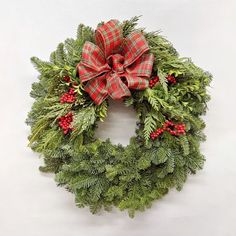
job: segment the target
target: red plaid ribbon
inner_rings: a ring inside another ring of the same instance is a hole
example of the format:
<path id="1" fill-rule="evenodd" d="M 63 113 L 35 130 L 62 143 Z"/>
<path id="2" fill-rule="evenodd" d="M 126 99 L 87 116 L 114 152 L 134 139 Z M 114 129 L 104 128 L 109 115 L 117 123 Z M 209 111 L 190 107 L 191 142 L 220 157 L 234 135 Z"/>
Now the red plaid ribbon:
<path id="1" fill-rule="evenodd" d="M 153 54 L 147 52 L 149 49 L 148 44 L 144 36 L 139 32 L 133 32 L 125 38 L 123 38 L 121 26 L 117 20 L 111 20 L 96 29 L 95 35 L 96 45 L 90 42 L 85 42 L 82 51 L 82 59 L 77 68 L 79 72 L 80 79 L 82 83 L 86 82 L 85 89 L 97 105 L 101 104 L 106 99 L 108 95 L 114 99 L 119 99 L 125 96 L 130 96 L 131 94 L 129 89 L 135 89 L 142 90 L 148 87 L 149 84 L 148 79 L 151 75 L 154 58 Z"/>

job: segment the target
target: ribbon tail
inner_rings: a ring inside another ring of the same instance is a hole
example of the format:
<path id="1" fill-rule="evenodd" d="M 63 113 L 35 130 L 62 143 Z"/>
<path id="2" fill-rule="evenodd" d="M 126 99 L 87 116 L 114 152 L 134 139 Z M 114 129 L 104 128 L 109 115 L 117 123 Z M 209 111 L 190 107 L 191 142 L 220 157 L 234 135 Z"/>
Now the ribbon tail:
<path id="1" fill-rule="evenodd" d="M 149 85 L 149 81 L 145 78 L 140 77 L 131 75 L 132 74 L 126 74 L 125 77 L 127 81 L 128 88 L 133 89 L 142 90 L 146 89 Z"/>
<path id="2" fill-rule="evenodd" d="M 133 31 L 135 32 L 131 32 L 126 38 L 123 45 L 123 53 L 125 56 L 125 61 L 124 66 L 125 68 L 129 66 L 139 58 L 146 52 L 149 50 L 149 47 L 147 42 L 144 36 L 141 32 Z"/>
<path id="3" fill-rule="evenodd" d="M 95 103 L 95 104 L 99 105 L 107 98 L 108 94 L 107 87 L 106 77 L 107 76 L 103 75 L 99 77 L 98 77 L 87 82 L 87 83 L 85 86 L 84 90 L 88 93 Z"/>
<path id="4" fill-rule="evenodd" d="M 108 75 L 107 80 L 107 87 L 108 93 L 111 97 L 111 98 L 115 100 L 120 99 L 123 97 L 127 96 L 131 96 L 131 94 L 127 86 L 115 72 L 114 74 L 110 75 Z"/>

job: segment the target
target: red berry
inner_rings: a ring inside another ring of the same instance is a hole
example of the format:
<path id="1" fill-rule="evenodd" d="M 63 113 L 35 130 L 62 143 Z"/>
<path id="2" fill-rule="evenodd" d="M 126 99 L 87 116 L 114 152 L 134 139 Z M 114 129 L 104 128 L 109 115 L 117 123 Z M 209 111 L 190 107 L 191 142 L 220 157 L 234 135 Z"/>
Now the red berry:
<path id="1" fill-rule="evenodd" d="M 155 76 L 154 79 L 157 83 L 159 81 L 159 77 L 157 76 Z"/>
<path id="2" fill-rule="evenodd" d="M 72 120 L 73 122 L 72 116 L 73 118 L 73 114 L 71 112 L 69 113 L 64 116 L 62 116 L 58 118 L 59 122 L 59 126 L 63 129 L 64 134 L 66 134 L 71 131 L 72 131 L 71 124 Z"/>
<path id="3" fill-rule="evenodd" d="M 60 102 L 63 103 L 71 103 L 75 102 L 76 98 L 75 97 L 75 92 L 73 88 L 71 88 L 68 93 L 63 94 L 60 99 Z"/>
<path id="4" fill-rule="evenodd" d="M 157 76 L 154 77 L 154 78 L 149 81 L 149 87 L 151 88 L 159 81 L 159 77 Z"/>
<path id="5" fill-rule="evenodd" d="M 71 80 L 69 76 L 64 76 L 63 79 L 65 82 L 69 83 Z"/>
<path id="6" fill-rule="evenodd" d="M 174 76 L 172 75 L 168 75 L 166 78 L 168 82 L 173 83 L 171 84 L 176 84 L 176 80 Z"/>

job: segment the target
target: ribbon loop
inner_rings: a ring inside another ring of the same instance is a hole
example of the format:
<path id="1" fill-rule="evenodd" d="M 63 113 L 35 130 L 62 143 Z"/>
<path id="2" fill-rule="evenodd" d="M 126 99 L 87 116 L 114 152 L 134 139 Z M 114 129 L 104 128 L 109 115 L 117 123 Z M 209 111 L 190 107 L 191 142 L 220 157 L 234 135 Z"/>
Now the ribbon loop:
<path id="1" fill-rule="evenodd" d="M 144 54 L 140 57 L 132 64 L 127 68 L 126 67 L 126 71 L 129 75 L 130 74 L 134 76 L 137 76 L 150 78 L 152 71 L 153 64 L 154 58 L 153 54 Z"/>
<path id="2" fill-rule="evenodd" d="M 90 42 L 85 43 L 82 50 L 82 59 L 77 67 L 82 84 L 86 82 L 85 89 L 97 105 L 101 104 L 109 95 L 114 99 L 119 99 L 126 96 L 131 96 L 131 93 L 129 89 L 135 89 L 142 90 L 148 87 L 148 78 L 150 78 L 154 59 L 153 54 L 147 53 L 149 49 L 147 41 L 141 32 L 133 32 L 124 39 L 123 38 L 121 26 L 117 20 L 111 20 L 98 28 L 95 33 L 96 45 Z"/>
<path id="3" fill-rule="evenodd" d="M 124 66 L 127 67 L 129 66 L 135 61 L 142 55 L 147 51 L 149 50 L 148 44 L 144 36 L 139 32 L 131 32 L 126 38 L 123 45 L 123 52 L 125 56 L 125 62 Z"/>
<path id="4" fill-rule="evenodd" d="M 96 45 L 90 42 L 85 42 L 82 52 L 82 57 L 83 63 L 79 63 L 78 66 L 79 73 L 80 77 L 82 83 L 93 78 L 98 76 L 103 73 L 110 71 L 110 68 L 108 64 L 106 64 L 106 60 L 101 49 Z"/>
<path id="5" fill-rule="evenodd" d="M 118 51 L 119 51 L 119 46 L 121 45 L 123 37 L 121 27 L 119 26 L 119 22 L 116 20 L 110 20 L 110 21 L 105 24 L 104 24 L 96 30 L 95 35 L 96 44 L 103 50 L 105 58 L 106 58 L 110 55 Z"/>

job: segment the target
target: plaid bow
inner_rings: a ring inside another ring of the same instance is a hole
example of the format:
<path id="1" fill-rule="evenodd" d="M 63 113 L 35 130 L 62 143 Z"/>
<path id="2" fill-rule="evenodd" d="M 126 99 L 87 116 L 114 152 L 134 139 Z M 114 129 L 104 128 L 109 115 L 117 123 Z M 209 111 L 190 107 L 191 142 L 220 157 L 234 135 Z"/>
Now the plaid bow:
<path id="1" fill-rule="evenodd" d="M 82 51 L 82 59 L 77 67 L 79 74 L 82 83 L 87 82 L 85 86 L 85 90 L 98 106 L 100 104 L 109 96 L 114 99 L 119 99 L 125 96 L 130 96 L 131 94 L 129 89 L 135 89 L 142 90 L 148 87 L 148 79 L 151 75 L 154 58 L 153 54 L 149 53 L 145 53 L 149 50 L 148 44 L 143 35 L 139 32 L 133 32 L 123 39 L 122 30 L 117 20 L 111 20 L 96 29 L 95 36 L 96 45 L 90 42 L 85 42 Z"/>

